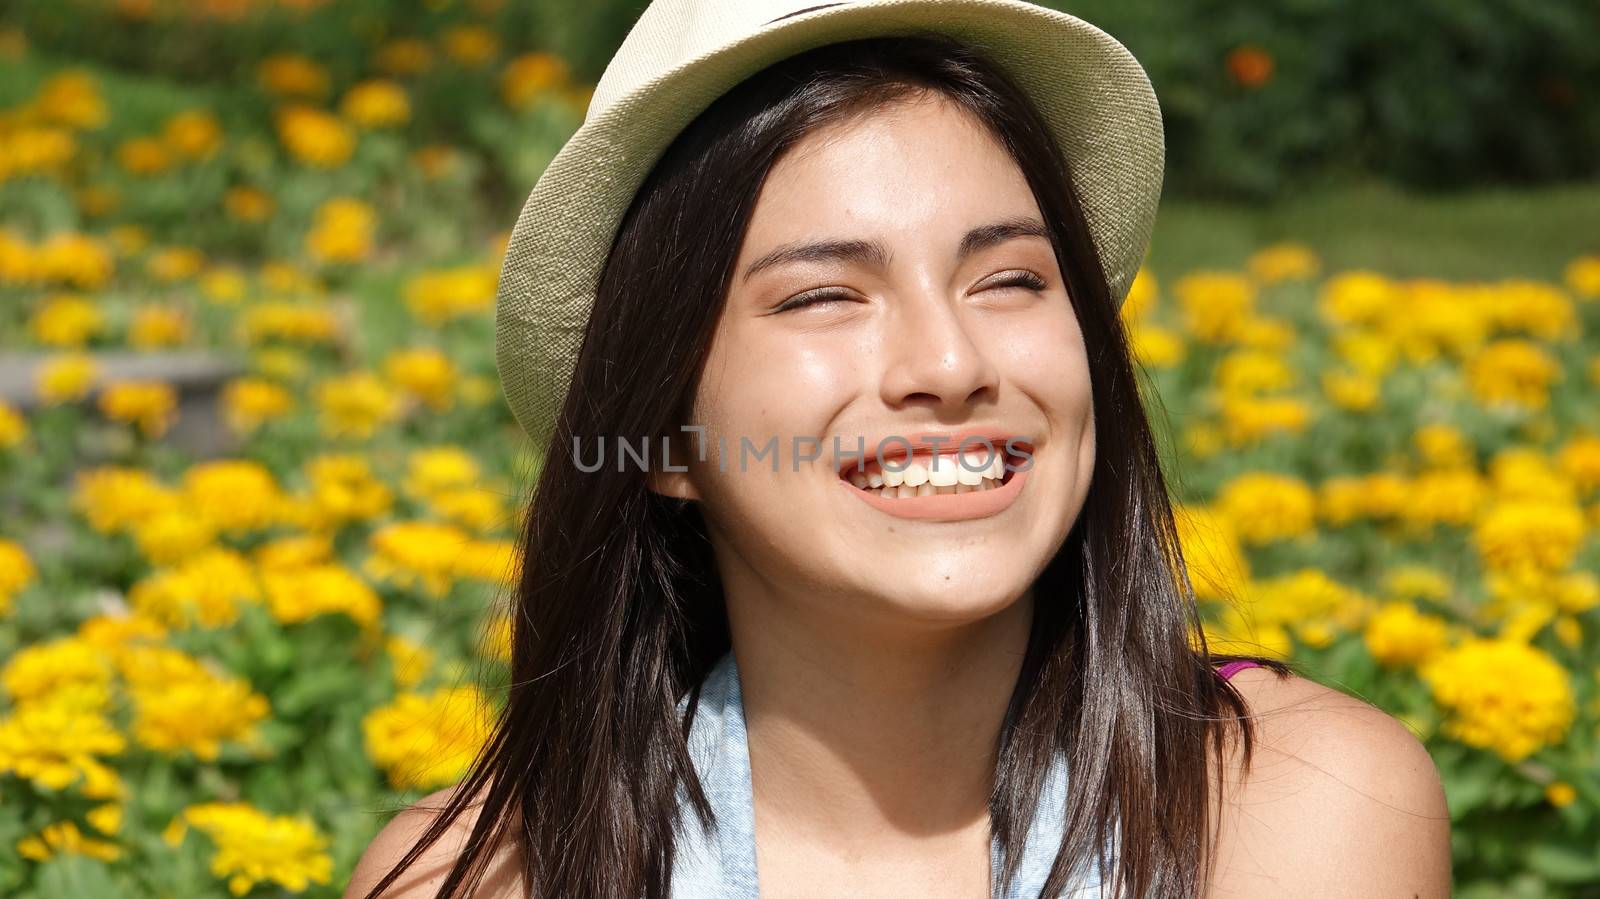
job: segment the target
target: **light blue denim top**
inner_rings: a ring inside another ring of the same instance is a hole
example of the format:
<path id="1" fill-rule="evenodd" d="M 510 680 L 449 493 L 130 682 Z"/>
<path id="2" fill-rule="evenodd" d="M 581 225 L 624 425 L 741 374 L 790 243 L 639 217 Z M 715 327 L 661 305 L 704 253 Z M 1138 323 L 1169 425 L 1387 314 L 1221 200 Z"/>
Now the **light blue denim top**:
<path id="1" fill-rule="evenodd" d="M 680 786 L 678 807 L 683 821 L 672 877 L 672 899 L 758 899 L 753 797 L 741 688 L 732 651 L 727 652 L 707 675 L 688 738 L 689 751 L 715 815 L 714 833 L 707 834 L 688 803 L 686 787 Z M 1037 811 L 1024 846 L 1019 871 L 1003 895 L 992 887 L 993 899 L 1046 899 L 1040 893 L 1062 839 L 1066 800 L 1066 767 L 1064 757 L 1059 755 L 1047 774 Z M 1099 899 L 1105 895 L 1096 865 L 1059 895 L 1063 899 Z M 999 872 L 1001 860 L 998 843 L 991 845 L 991 872 Z M 687 695 L 677 705 L 680 721 L 687 710 Z"/>

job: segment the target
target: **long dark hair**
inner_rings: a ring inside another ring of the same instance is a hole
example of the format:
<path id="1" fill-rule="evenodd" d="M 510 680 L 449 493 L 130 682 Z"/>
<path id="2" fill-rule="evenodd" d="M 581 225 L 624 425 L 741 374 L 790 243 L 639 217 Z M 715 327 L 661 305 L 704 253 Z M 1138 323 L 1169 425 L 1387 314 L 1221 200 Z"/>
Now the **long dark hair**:
<path id="1" fill-rule="evenodd" d="M 452 899 L 480 882 L 493 853 L 513 834 L 524 888 L 536 897 L 666 897 L 670 888 L 678 788 L 708 826 L 712 813 L 686 749 L 687 726 L 675 709 L 730 646 L 723 596 L 698 508 L 651 492 L 643 470 L 580 472 L 574 461 L 574 435 L 675 435 L 694 394 L 759 189 L 776 161 L 813 130 L 934 90 L 984 121 L 1020 166 L 1044 215 L 1090 357 L 1096 452 L 1092 481 L 1079 519 L 1035 585 L 1033 622 L 1024 661 L 1000 731 L 990 819 L 1011 879 L 1052 752 L 1066 750 L 1073 789 L 1063 842 L 1043 894 L 1055 896 L 1098 856 L 1107 885 L 1123 896 L 1199 896 L 1210 873 L 1207 745 L 1223 765 L 1226 726 L 1238 723 L 1246 766 L 1252 741 L 1244 702 L 1210 667 L 1228 657 L 1209 654 L 1178 544 L 1171 502 L 1121 321 L 1060 148 L 1023 91 L 977 47 L 931 34 L 854 40 L 816 48 L 770 66 L 715 100 L 670 146 L 635 196 L 597 283 L 597 300 L 526 520 L 513 612 L 511 682 L 506 706 L 483 753 L 419 841 L 366 897 L 374 899 L 472 804 L 481 810 L 438 895 Z M 1258 658 L 1284 677 L 1285 663 Z"/>

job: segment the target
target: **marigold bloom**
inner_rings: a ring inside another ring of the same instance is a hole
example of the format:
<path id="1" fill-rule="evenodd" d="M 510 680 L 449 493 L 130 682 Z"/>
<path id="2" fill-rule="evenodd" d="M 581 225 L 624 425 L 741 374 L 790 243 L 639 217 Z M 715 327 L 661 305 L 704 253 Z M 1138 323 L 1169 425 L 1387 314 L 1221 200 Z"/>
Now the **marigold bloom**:
<path id="1" fill-rule="evenodd" d="M 217 847 L 210 868 L 214 875 L 227 880 L 229 891 L 236 896 L 242 896 L 261 883 L 272 883 L 289 892 L 304 892 L 312 883 L 331 884 L 333 862 L 328 850 L 329 841 L 307 816 L 271 816 L 244 802 L 230 803 L 208 803 L 190 806 L 168 826 L 163 838 L 171 845 L 180 844 L 189 826 L 205 833 Z"/>
<path id="2" fill-rule="evenodd" d="M 429 694 L 404 693 L 391 704 L 373 710 L 363 721 L 367 752 L 374 762 L 386 771 L 391 784 L 399 789 L 430 788 L 458 782 L 490 735 L 490 712 L 484 696 L 475 686 L 439 689 Z"/>
<path id="3" fill-rule="evenodd" d="M 1472 639 L 1453 649 L 1444 651 L 1418 670 L 1433 692 L 1435 700 L 1452 714 L 1442 732 L 1471 746 L 1490 749 L 1509 762 L 1518 762 L 1542 748 L 1562 741 L 1575 716 L 1575 703 L 1569 673 L 1543 651 L 1516 640 Z"/>
<path id="4" fill-rule="evenodd" d="M 170 385 L 156 381 L 122 381 L 109 383 L 98 396 L 98 408 L 107 418 L 136 426 L 146 437 L 160 437 L 177 417 L 177 394 Z"/>

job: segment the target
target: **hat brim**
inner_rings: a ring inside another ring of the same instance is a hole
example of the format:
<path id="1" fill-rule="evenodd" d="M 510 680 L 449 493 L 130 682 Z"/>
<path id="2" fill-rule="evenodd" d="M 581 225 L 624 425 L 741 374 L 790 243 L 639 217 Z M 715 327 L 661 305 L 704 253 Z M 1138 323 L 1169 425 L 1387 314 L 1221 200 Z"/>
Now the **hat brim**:
<path id="1" fill-rule="evenodd" d="M 1023 87 L 1049 125 L 1067 158 L 1115 303 L 1125 298 L 1148 247 L 1161 191 L 1165 160 L 1164 134 L 1158 100 L 1143 68 L 1125 47 L 1096 26 L 1068 14 L 1013 0 L 878 0 L 821 7 L 788 17 L 702 53 L 619 96 L 583 123 L 551 161 L 529 194 L 508 241 L 496 296 L 496 361 L 506 399 L 520 425 L 541 449 L 553 432 L 595 298 L 596 283 L 619 224 L 645 177 L 678 134 L 721 94 L 767 66 L 814 47 L 858 38 L 933 32 L 979 45 Z"/>

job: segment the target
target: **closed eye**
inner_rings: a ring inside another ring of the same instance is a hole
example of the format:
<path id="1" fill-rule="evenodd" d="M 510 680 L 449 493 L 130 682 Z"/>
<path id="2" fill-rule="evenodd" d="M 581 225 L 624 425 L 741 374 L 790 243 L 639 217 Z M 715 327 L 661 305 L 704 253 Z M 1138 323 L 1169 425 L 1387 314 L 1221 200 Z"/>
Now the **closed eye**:
<path id="1" fill-rule="evenodd" d="M 1045 281 L 1034 273 L 1026 271 L 1021 271 L 1008 278 L 992 286 L 995 287 L 1022 287 L 1032 290 L 1043 290 L 1046 286 Z"/>

